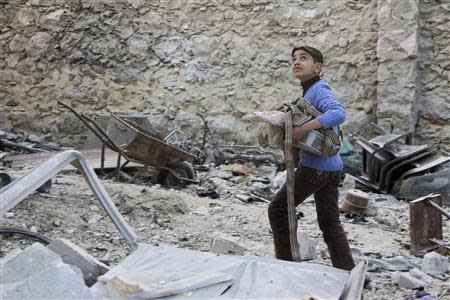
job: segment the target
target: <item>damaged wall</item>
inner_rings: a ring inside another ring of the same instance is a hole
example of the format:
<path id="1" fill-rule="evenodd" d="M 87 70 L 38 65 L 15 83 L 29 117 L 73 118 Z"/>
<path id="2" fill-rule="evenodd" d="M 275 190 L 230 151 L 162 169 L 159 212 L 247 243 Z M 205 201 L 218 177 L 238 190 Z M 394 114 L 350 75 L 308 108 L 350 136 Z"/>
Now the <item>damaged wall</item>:
<path id="1" fill-rule="evenodd" d="M 290 50 L 295 45 L 310 44 L 324 51 L 326 66 L 324 76 L 332 85 L 337 96 L 348 108 L 347 130 L 364 132 L 380 112 L 380 104 L 384 104 L 377 95 L 377 83 L 380 77 L 379 15 L 384 1 L 280 1 L 145 1 L 141 0 L 107 1 L 18 0 L 14 1 L 0 1 L 0 20 L 4 25 L 0 34 L 0 79 L 3 83 L 0 92 L 4 110 L 1 119 L 3 127 L 18 127 L 34 131 L 70 145 L 78 143 L 86 130 L 71 114 L 58 108 L 56 100 L 63 99 L 80 110 L 101 111 L 108 107 L 116 111 L 136 111 L 148 115 L 156 129 L 163 130 L 176 124 L 197 138 L 202 136 L 203 118 L 214 136 L 229 142 L 252 144 L 256 142 L 254 135 L 259 125 L 240 122 L 241 115 L 256 110 L 265 110 L 280 102 L 294 100 L 300 93 L 300 85 L 289 76 Z M 445 11 L 435 12 L 437 6 L 449 9 L 444 2 L 423 0 L 420 6 L 424 11 L 421 30 L 430 33 L 428 38 L 439 43 L 435 46 L 424 42 L 420 48 L 429 59 L 430 64 L 416 63 L 428 73 L 440 72 L 439 78 L 448 85 L 448 64 L 435 66 L 431 61 L 449 52 L 444 37 L 449 31 Z M 433 106 L 446 106 L 444 87 L 441 82 L 429 81 L 434 75 L 420 76 L 421 93 L 417 101 L 429 103 Z M 443 110 L 423 109 L 418 120 L 420 130 L 440 130 L 448 117 Z M 409 108 L 402 114 L 394 116 L 394 123 L 410 112 Z M 390 120 L 391 116 L 380 114 L 379 119 Z M 448 135 L 439 141 L 448 146 Z M 396 96 L 410 97 L 402 92 Z"/>

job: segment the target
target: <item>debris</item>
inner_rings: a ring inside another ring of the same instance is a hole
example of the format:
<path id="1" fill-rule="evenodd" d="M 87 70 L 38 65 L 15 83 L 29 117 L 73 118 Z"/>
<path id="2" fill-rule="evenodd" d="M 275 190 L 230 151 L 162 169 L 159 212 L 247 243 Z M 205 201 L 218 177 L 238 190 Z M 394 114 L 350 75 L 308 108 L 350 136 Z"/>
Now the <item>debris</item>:
<path id="1" fill-rule="evenodd" d="M 317 241 L 313 239 L 310 238 L 306 232 L 302 232 L 298 231 L 297 234 L 297 238 L 299 246 L 300 259 L 301 261 L 310 260 L 315 258 L 317 254 L 316 247 Z"/>
<path id="2" fill-rule="evenodd" d="M 347 173 L 345 173 L 345 176 L 343 181 L 342 182 L 342 190 L 347 191 L 345 190 L 355 189 L 356 185 L 355 184 L 355 180 L 353 176 Z"/>
<path id="3" fill-rule="evenodd" d="M 368 194 L 360 190 L 354 189 L 352 189 L 347 191 L 346 195 L 340 210 L 343 212 L 350 213 L 356 213 L 361 214 L 365 212 L 367 208 L 368 204 L 368 200 L 369 198 Z"/>
<path id="4" fill-rule="evenodd" d="M 240 200 L 245 203 L 249 203 L 252 199 L 252 197 L 248 195 L 242 194 L 236 194 L 235 197 L 239 200 Z"/>
<path id="5" fill-rule="evenodd" d="M 414 268 L 409 271 L 410 274 L 424 282 L 427 285 L 425 286 L 429 286 L 432 285 L 433 281 L 433 278 L 426 273 L 421 270 L 417 268 Z"/>
<path id="6" fill-rule="evenodd" d="M 409 133 L 397 134 L 389 134 L 383 128 L 382 134 L 368 141 L 362 137 L 356 137 L 356 142 L 362 147 L 362 175 L 355 178 L 361 184 L 374 191 L 392 193 L 400 198 L 413 199 L 432 193 L 441 193 L 445 200 L 449 200 L 450 194 L 450 168 L 446 168 L 445 171 L 438 174 L 436 172 L 450 160 L 450 156 L 436 156 L 437 147 L 426 145 L 413 145 L 407 144 Z M 436 173 L 433 176 L 423 175 L 423 173 Z"/>
<path id="7" fill-rule="evenodd" d="M 97 297 L 104 298 L 110 292 L 122 292 L 125 298 L 143 298 L 147 299 L 173 295 L 179 295 L 183 298 L 185 293 L 189 293 L 189 297 L 193 299 L 205 298 L 210 299 L 224 298 L 237 299 L 266 299 L 283 298 L 287 299 L 300 298 L 304 295 L 312 293 L 323 299 L 338 299 L 343 291 L 343 287 L 348 280 L 348 287 L 359 286 L 364 281 L 365 273 L 359 273 L 351 279 L 348 272 L 341 270 L 317 264 L 287 262 L 269 257 L 219 255 L 161 245 L 157 247 L 145 244 L 141 244 L 138 249 L 110 271 L 99 278 L 99 282 L 94 285 Z M 342 299 L 361 299 L 361 290 L 352 296 Z M 326 288 L 322 288 L 326 280 Z"/>
<path id="8" fill-rule="evenodd" d="M 427 300 L 437 300 L 441 299 L 441 298 L 435 295 L 429 293 L 425 291 L 418 290 L 416 291 L 415 291 L 414 295 L 410 295 L 405 297 L 405 300 L 412 300 L 416 299 Z"/>
<path id="9" fill-rule="evenodd" d="M 404 272 L 399 274 L 398 283 L 400 287 L 409 289 L 413 289 L 422 288 L 426 286 L 426 284 L 424 282 L 410 274 L 411 273 L 406 273 Z"/>
<path id="10" fill-rule="evenodd" d="M 84 283 L 81 271 L 76 267 L 72 267 L 66 264 L 62 261 L 60 256 L 41 244 L 37 243 L 3 261 L 1 265 L 2 275 L 0 278 L 0 288 L 2 292 L 2 298 L 9 299 L 95 299 L 91 291 Z"/>
<path id="11" fill-rule="evenodd" d="M 242 245 L 240 244 L 238 239 L 228 235 L 222 233 L 218 233 L 216 232 L 212 238 L 211 247 L 210 251 L 217 254 L 226 254 L 243 255 L 247 249 Z"/>
<path id="12" fill-rule="evenodd" d="M 109 271 L 109 267 L 99 261 L 84 250 L 78 246 L 69 241 L 65 239 L 55 239 L 46 247 L 50 249 L 61 256 L 64 263 L 77 266 L 83 274 L 84 279 L 87 285 L 90 286 L 97 282 L 97 278 L 101 275 Z"/>
<path id="13" fill-rule="evenodd" d="M 255 170 L 244 164 L 240 164 L 234 163 L 234 164 L 226 165 L 225 164 L 224 169 L 227 170 L 231 171 L 234 176 L 238 176 L 241 175 L 245 176 L 251 174 L 255 174 Z"/>
<path id="14" fill-rule="evenodd" d="M 405 257 L 401 256 L 394 256 L 396 257 L 385 259 L 374 259 L 372 258 L 368 259 L 369 266 L 374 265 L 388 271 L 405 271 L 413 268 L 418 266 Z"/>
<path id="15" fill-rule="evenodd" d="M 84 178 L 88 181 L 91 188 L 93 190 L 117 228 L 129 243 L 132 248 L 137 248 L 137 238 L 135 234 L 125 221 L 104 189 L 98 178 L 93 170 L 89 165 L 86 158 L 79 152 L 72 150 L 68 150 L 64 152 L 57 154 L 40 166 L 23 176 L 19 178 L 13 183 L 1 189 L 0 190 L 0 214 L 2 215 L 6 213 L 15 206 L 36 189 L 43 183 L 52 178 L 67 165 L 71 163 L 75 165 L 84 176 Z"/>
<path id="16" fill-rule="evenodd" d="M 218 150 L 218 163 L 243 162 L 266 163 L 267 162 L 278 165 L 282 165 L 283 161 L 281 153 L 272 152 L 256 146 L 236 145 L 221 145 Z"/>
<path id="17" fill-rule="evenodd" d="M 29 230 L 13 227 L 0 227 L 0 234 L 3 235 L 15 234 L 19 234 L 36 239 L 44 244 L 49 244 L 52 240 L 51 238 L 47 237 L 46 236 L 39 233 L 37 233 L 37 229 L 36 228 L 32 228 Z"/>
<path id="18" fill-rule="evenodd" d="M 196 194 L 201 197 L 209 197 L 213 199 L 219 198 L 220 196 L 214 189 L 210 189 L 205 187 L 199 187 L 197 188 L 196 189 Z"/>
<path id="19" fill-rule="evenodd" d="M 449 271 L 449 261 L 447 257 L 443 256 L 435 252 L 431 252 L 426 254 L 425 254 L 422 261 L 422 271 L 426 272 L 427 274 L 434 275 L 441 275 Z"/>
<path id="20" fill-rule="evenodd" d="M 431 205 L 429 204 L 430 200 L 439 206 L 442 205 L 442 197 L 439 195 L 431 195 L 419 198 L 409 203 L 410 211 L 410 227 L 411 249 L 411 253 L 415 255 L 420 255 L 435 247 L 434 243 L 429 240 L 431 239 L 442 239 L 442 219 L 441 212 L 437 210 Z"/>

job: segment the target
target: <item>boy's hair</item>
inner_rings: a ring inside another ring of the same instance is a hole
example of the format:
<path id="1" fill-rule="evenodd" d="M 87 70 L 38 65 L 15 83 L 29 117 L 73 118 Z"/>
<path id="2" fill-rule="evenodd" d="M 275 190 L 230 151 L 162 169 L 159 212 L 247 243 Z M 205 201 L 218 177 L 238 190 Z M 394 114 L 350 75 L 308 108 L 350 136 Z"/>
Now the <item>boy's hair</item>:
<path id="1" fill-rule="evenodd" d="M 317 49 L 309 46 L 299 46 L 301 47 L 297 47 L 293 48 L 291 55 L 292 56 L 294 55 L 295 51 L 300 50 L 302 50 L 308 53 L 313 59 L 314 63 L 322 63 L 323 65 L 323 56 L 321 52 Z"/>

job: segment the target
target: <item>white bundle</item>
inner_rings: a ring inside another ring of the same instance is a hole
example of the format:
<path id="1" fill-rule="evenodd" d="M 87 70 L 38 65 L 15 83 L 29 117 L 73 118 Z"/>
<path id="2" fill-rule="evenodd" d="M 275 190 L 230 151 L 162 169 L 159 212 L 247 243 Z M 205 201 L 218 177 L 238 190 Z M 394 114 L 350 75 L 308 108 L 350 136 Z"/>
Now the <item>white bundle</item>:
<path id="1" fill-rule="evenodd" d="M 259 134 L 259 138 L 260 144 L 265 144 L 263 141 L 267 135 L 268 144 L 271 146 L 281 148 L 284 144 L 284 129 L 285 113 L 280 111 L 263 111 L 259 112 L 255 112 L 247 114 L 241 118 L 244 120 L 258 122 L 265 122 L 265 130 Z"/>

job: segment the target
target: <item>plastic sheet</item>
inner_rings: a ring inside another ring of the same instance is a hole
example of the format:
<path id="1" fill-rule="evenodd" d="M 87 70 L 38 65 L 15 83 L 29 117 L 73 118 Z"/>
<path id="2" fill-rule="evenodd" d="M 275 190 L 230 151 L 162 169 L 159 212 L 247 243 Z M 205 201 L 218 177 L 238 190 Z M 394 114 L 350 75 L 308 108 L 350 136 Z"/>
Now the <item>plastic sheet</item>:
<path id="1" fill-rule="evenodd" d="M 172 299 L 214 299 L 219 297 L 224 299 L 291 298 L 300 299 L 307 295 L 313 295 L 319 299 L 339 299 L 349 278 L 349 272 L 342 270 L 318 264 L 288 262 L 266 257 L 219 255 L 166 246 L 153 246 L 140 243 L 138 249 L 117 266 L 99 278 L 99 282 L 91 288 L 99 298 L 116 299 L 149 299 L 159 297 L 164 297 Z"/>

